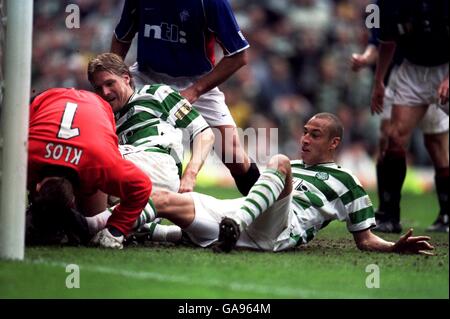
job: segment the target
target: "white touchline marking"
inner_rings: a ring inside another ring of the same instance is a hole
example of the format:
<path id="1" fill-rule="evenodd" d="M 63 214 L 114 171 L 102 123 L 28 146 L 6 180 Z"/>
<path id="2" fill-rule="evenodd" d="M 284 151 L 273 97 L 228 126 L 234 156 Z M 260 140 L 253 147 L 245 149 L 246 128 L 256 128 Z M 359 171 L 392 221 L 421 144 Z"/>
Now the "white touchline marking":
<path id="1" fill-rule="evenodd" d="M 159 281 L 190 285 L 204 286 L 208 287 L 223 288 L 235 291 L 249 292 L 276 295 L 281 297 L 302 298 L 320 298 L 321 294 L 316 291 L 290 287 L 285 287 L 269 286 L 249 283 L 231 282 L 224 282 L 216 280 L 212 280 L 203 278 L 199 281 L 193 280 L 190 276 L 170 275 L 153 272 L 118 270 L 113 268 L 101 266 L 87 266 L 79 265 L 80 270 L 120 276 L 138 279 L 150 279 Z M 48 266 L 65 268 L 71 262 L 53 261 L 40 258 L 38 259 L 25 260 L 26 263 L 39 264 Z M 333 295 L 337 298 L 342 298 L 342 292 L 339 292 L 327 290 L 328 296 Z M 346 295 L 346 298 L 369 298 L 369 296 L 359 294 L 357 295 Z"/>

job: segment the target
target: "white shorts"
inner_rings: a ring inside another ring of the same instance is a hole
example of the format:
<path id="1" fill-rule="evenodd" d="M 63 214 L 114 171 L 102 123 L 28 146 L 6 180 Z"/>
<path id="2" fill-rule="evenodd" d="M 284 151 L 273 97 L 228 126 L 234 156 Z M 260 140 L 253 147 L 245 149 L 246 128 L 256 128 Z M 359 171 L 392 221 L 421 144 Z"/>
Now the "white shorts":
<path id="1" fill-rule="evenodd" d="M 449 130 L 449 118 L 447 114 L 439 107 L 435 104 L 431 104 L 428 109 L 418 126 L 422 130 L 424 134 L 438 134 L 446 132 Z M 392 106 L 394 104 L 395 96 L 395 91 L 393 91 L 397 89 L 397 84 L 398 68 L 394 67 L 391 72 L 388 84 L 385 90 L 385 93 L 383 111 L 380 117 L 384 120 L 388 120 L 391 118 Z"/>
<path id="2" fill-rule="evenodd" d="M 225 102 L 225 95 L 216 87 L 211 90 L 203 94 L 198 100 L 193 103 L 194 106 L 204 118 L 211 127 L 224 126 L 236 126 L 231 114 Z M 185 89 L 191 85 L 199 77 L 172 77 L 168 75 L 148 70 L 144 72 L 138 70 L 138 65 L 137 62 L 130 67 L 130 71 L 133 77 L 136 88 L 140 88 L 145 85 L 152 84 L 165 84 L 179 91 Z"/>
<path id="3" fill-rule="evenodd" d="M 394 104 L 413 106 L 437 104 L 437 106 L 448 110 L 448 101 L 446 105 L 439 105 L 438 89 L 443 80 L 449 75 L 449 64 L 447 63 L 439 66 L 429 67 L 415 65 L 406 60 L 400 65 L 397 73 L 397 77 L 395 83 L 395 87 L 392 87 L 395 93 L 394 100 Z"/>
<path id="4" fill-rule="evenodd" d="M 212 244 L 218 240 L 220 222 L 225 217 L 233 218 L 245 200 L 244 196 L 236 199 L 220 200 L 210 196 L 198 193 L 190 193 L 193 199 L 195 208 L 195 216 L 193 224 L 184 229 L 194 243 L 202 247 L 206 247 Z M 277 244 L 279 237 L 287 228 L 290 223 L 290 204 L 292 199 L 292 195 L 276 202 L 267 210 L 257 217 L 254 221 L 240 236 L 235 246 L 270 251 L 276 250 Z M 195 224 L 202 223 L 203 232 L 197 232 Z M 209 228 L 208 232 L 204 231 L 205 226 Z"/>
<path id="5" fill-rule="evenodd" d="M 173 191 L 174 192 L 178 192 L 180 185 L 180 179 L 177 166 L 175 160 L 171 155 L 163 153 L 147 151 L 143 150 L 131 145 L 119 145 L 119 150 L 121 153 L 123 158 L 132 162 L 148 175 L 152 182 L 153 187 L 157 187 Z"/>

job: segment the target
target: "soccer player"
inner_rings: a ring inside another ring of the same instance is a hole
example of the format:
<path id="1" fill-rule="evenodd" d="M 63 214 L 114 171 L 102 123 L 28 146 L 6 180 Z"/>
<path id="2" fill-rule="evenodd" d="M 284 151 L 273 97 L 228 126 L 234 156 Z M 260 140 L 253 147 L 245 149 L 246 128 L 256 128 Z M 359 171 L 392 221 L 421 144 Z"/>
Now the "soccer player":
<path id="1" fill-rule="evenodd" d="M 438 0 L 432 1 L 418 0 L 408 1 L 379 1 L 381 15 L 379 55 L 371 104 L 372 113 L 381 113 L 383 109 L 383 100 L 385 92 L 383 81 L 397 46 L 400 49 L 405 59 L 398 69 L 396 79 L 396 87 L 393 105 L 388 145 L 383 161 L 383 169 L 386 175 L 387 190 L 390 195 L 388 206 L 389 213 L 399 217 L 400 209 L 401 188 L 406 174 L 406 161 L 405 148 L 413 130 L 423 118 L 431 104 L 436 104 L 448 112 L 448 101 L 450 38 L 448 20 L 448 0 Z M 434 150 L 431 154 L 436 171 L 435 180 L 440 208 L 439 215 L 429 230 L 448 232 L 449 228 L 448 188 L 449 180 L 448 130 L 439 134 L 435 134 L 432 142 Z"/>
<path id="2" fill-rule="evenodd" d="M 133 80 L 128 67 L 118 55 L 111 53 L 104 53 L 91 60 L 88 66 L 88 78 L 97 93 L 110 104 L 116 117 L 117 132 L 122 153 L 125 158 L 132 161 L 151 177 L 154 186 L 174 191 L 186 192 L 193 191 L 197 175 L 212 148 L 214 141 L 214 133 L 200 114 L 192 107 L 190 103 L 177 92 L 165 85 L 158 84 L 145 86 L 138 90 L 134 90 Z M 193 143 L 193 151 L 180 182 L 183 153 L 182 130 L 185 130 Z"/>
<path id="3" fill-rule="evenodd" d="M 102 228 L 94 237 L 94 242 L 102 247 L 113 248 L 122 248 L 123 237 L 129 234 L 141 212 L 147 204 L 152 188 L 151 180 L 137 167 L 129 161 L 123 159 L 118 149 L 118 139 L 115 133 L 116 126 L 111 108 L 107 103 L 94 93 L 75 89 L 54 88 L 46 91 L 35 97 L 30 106 L 30 114 L 28 152 L 28 189 L 30 193 L 30 219 L 27 242 L 45 243 L 46 239 L 53 242 L 78 231 L 78 235 L 73 237 L 82 241 L 90 240 L 90 235 L 75 209 L 88 216 L 96 215 L 107 209 L 106 193 L 120 198 L 120 204 L 116 206 Z M 50 237 L 57 233 L 56 239 Z"/>
<path id="4" fill-rule="evenodd" d="M 389 233 L 400 233 L 402 230 L 400 222 L 400 207 L 392 205 L 389 181 L 389 172 L 384 166 L 384 157 L 388 144 L 392 106 L 396 90 L 397 74 L 398 66 L 402 63 L 403 59 L 400 50 L 396 50 L 391 67 L 385 79 L 384 84 L 386 84 L 383 109 L 381 116 L 379 147 L 379 152 L 376 166 L 379 204 L 378 212 L 376 212 L 377 226 L 373 230 Z M 449 119 L 447 114 L 433 103 L 426 112 L 423 118 L 419 123 L 419 127 L 423 131 L 425 144 L 436 169 L 443 163 L 448 156 L 441 149 L 441 138 L 447 134 L 449 127 Z M 351 59 L 352 69 L 357 72 L 362 68 L 376 63 L 378 55 L 378 29 L 373 29 L 369 43 L 363 54 L 353 54 Z M 436 178 L 436 188 L 442 187 L 438 183 Z M 439 230 L 432 227 L 428 230 Z M 441 205 L 441 211 L 446 210 Z M 446 147 L 448 152 L 448 146 L 443 146 Z"/>
<path id="5" fill-rule="evenodd" d="M 358 248 L 364 250 L 386 252 L 432 254 L 428 251 L 434 249 L 429 242 L 430 238 L 426 236 L 412 237 L 412 228 L 396 242 L 386 241 L 372 233 L 370 229 L 375 226 L 374 211 L 369 197 L 355 176 L 338 165 L 334 162 L 335 154 L 343 136 L 343 127 L 338 118 L 330 113 L 319 113 L 312 117 L 304 126 L 304 134 L 301 140 L 301 149 L 302 159 L 291 161 L 284 155 L 275 155 L 270 161 L 267 168 L 250 191 L 247 197 L 227 200 L 221 200 L 198 193 L 179 194 L 161 190 L 155 191 L 152 195 L 156 216 L 167 218 L 182 228 L 193 242 L 202 247 L 212 245 L 218 251 L 228 252 L 236 246 L 268 251 L 280 251 L 308 243 L 316 236 L 317 232 L 334 220 L 344 221 L 352 234 Z"/>
<path id="6" fill-rule="evenodd" d="M 246 50 L 249 46 L 238 26 L 228 0 L 203 1 L 199 0 L 153 1 L 126 0 L 120 21 L 116 27 L 112 40 L 111 51 L 125 59 L 133 38 L 138 33 L 137 62 L 130 68 L 138 88 L 145 84 L 164 83 L 178 90 L 202 115 L 210 126 L 218 129 L 221 139 L 220 156 L 223 162 L 230 171 L 240 192 L 246 195 L 259 176 L 259 171 L 256 164 L 252 162 L 241 146 L 237 132 L 236 125 L 225 103 L 224 95 L 217 87 L 248 62 Z M 224 51 L 224 57 L 216 64 L 214 52 L 216 41 Z"/>

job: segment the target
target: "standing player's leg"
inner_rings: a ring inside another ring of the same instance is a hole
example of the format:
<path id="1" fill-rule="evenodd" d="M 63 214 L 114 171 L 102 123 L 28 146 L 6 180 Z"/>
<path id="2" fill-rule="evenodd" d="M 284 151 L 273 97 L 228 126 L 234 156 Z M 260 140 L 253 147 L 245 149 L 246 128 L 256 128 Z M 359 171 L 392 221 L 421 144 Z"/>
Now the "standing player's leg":
<path id="1" fill-rule="evenodd" d="M 379 203 L 378 209 L 376 213 L 377 223 L 386 221 L 389 214 L 386 209 L 385 197 L 387 200 L 390 196 L 386 191 L 386 171 L 384 167 L 384 156 L 386 152 L 388 144 L 389 133 L 390 129 L 390 118 L 382 118 L 380 126 L 379 151 L 376 166 L 377 188 Z"/>
<path id="2" fill-rule="evenodd" d="M 388 146 L 391 124 L 392 106 L 393 106 L 396 87 L 397 71 L 397 67 L 394 67 L 391 72 L 387 86 L 385 90 L 385 95 L 383 103 L 383 111 L 381 115 L 379 146 L 379 152 L 376 165 L 377 185 L 379 204 L 378 209 L 375 215 L 377 222 L 376 230 L 384 232 L 400 232 L 401 228 L 399 223 L 393 223 L 392 219 L 393 213 L 388 210 L 388 206 L 386 202 L 390 200 L 390 195 L 387 189 L 387 184 L 389 181 L 389 177 L 385 168 L 385 164 L 384 157 Z"/>
<path id="3" fill-rule="evenodd" d="M 283 155 L 275 155 L 269 162 L 267 168 L 261 175 L 251 189 L 237 213 L 232 218 L 228 217 L 223 219 L 220 225 L 219 240 L 214 248 L 218 252 L 222 251 L 227 252 L 234 248 L 242 230 L 246 229 L 256 218 L 264 212 L 277 201 L 289 196 L 292 191 L 292 176 L 290 162 L 289 158 Z"/>
<path id="4" fill-rule="evenodd" d="M 449 232 L 449 211 L 448 200 L 449 170 L 449 161 L 448 130 L 447 132 L 436 134 L 424 134 L 425 145 L 431 157 L 435 170 L 435 185 L 439 203 L 440 209 L 437 219 L 431 226 L 426 229 L 429 231 Z"/>
<path id="5" fill-rule="evenodd" d="M 241 145 L 236 127 L 228 125 L 214 127 L 220 132 L 220 139 L 216 138 L 216 140 L 220 140 L 222 144 L 221 147 L 221 154 L 218 154 L 224 164 L 229 170 L 235 181 L 237 188 L 243 195 L 247 195 L 251 188 L 260 176 L 259 170 L 255 163 L 253 163 Z"/>
<path id="6" fill-rule="evenodd" d="M 241 145 L 236 124 L 225 102 L 225 96 L 217 87 L 202 95 L 193 105 L 200 113 L 204 117 L 208 124 L 212 127 L 215 134 L 215 150 L 217 154 L 221 159 L 224 164 L 229 170 L 235 181 L 238 190 L 245 196 L 249 191 L 259 177 L 260 173 L 257 165 L 253 163 Z"/>
<path id="7" fill-rule="evenodd" d="M 389 217 L 393 225 L 399 225 L 394 229 L 377 229 L 381 231 L 394 232 L 401 232 L 401 227 L 399 226 L 400 218 L 400 207 L 401 191 L 406 174 L 406 146 L 410 139 L 413 130 L 423 117 L 427 109 L 426 105 L 420 106 L 394 105 L 392 112 L 391 127 L 389 137 L 388 146 L 383 161 L 384 172 L 386 177 L 385 190 L 389 195 L 387 198 L 384 198 L 385 208 L 389 213 Z"/>

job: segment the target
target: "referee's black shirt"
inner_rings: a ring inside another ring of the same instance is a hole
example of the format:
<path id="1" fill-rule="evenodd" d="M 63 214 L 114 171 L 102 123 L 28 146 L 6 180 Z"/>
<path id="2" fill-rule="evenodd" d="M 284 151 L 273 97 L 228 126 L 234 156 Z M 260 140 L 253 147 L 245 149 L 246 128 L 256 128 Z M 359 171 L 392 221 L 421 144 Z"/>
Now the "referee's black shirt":
<path id="1" fill-rule="evenodd" d="M 450 52 L 449 45 L 450 41 L 449 18 L 449 0 L 379 0 L 378 2 L 380 9 L 380 30 L 379 39 L 382 41 L 395 41 L 401 50 L 405 58 L 412 63 L 417 65 L 430 67 L 441 65 L 449 61 Z"/>

